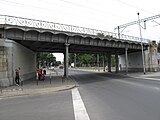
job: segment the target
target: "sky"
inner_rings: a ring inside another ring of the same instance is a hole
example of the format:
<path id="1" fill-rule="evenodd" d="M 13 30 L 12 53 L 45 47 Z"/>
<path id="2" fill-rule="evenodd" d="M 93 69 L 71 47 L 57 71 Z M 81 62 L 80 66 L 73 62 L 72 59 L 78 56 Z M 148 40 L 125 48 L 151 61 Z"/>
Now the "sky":
<path id="1" fill-rule="evenodd" d="M 160 14 L 159 0 L 0 0 L 0 14 L 5 15 L 9 15 L 13 16 L 29 18 L 34 19 L 49 21 L 53 22 L 79 26 L 89 28 L 97 29 L 112 32 L 116 32 L 118 31 L 113 28 L 115 28 L 119 25 L 121 25 L 132 22 L 138 20 L 138 16 L 137 13 L 139 12 L 140 13 L 139 17 L 141 19 L 153 16 Z M 146 29 L 142 29 L 142 37 L 148 39 L 159 41 L 160 40 L 160 36 L 159 32 L 160 28 L 160 18 L 159 18 L 146 22 Z M 139 37 L 139 27 L 136 23 L 136 25 L 129 26 L 124 29 L 120 30 L 121 34 L 124 34 Z M 60 57 L 62 62 L 63 57 L 62 53 L 61 56 L 57 58 L 59 61 Z M 143 24 L 140 25 L 143 27 Z"/>

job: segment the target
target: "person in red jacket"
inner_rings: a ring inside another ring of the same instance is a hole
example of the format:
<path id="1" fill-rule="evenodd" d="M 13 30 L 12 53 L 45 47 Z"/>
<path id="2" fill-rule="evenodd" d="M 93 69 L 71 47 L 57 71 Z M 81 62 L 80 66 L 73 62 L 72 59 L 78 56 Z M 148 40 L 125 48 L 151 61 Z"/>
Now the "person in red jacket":
<path id="1" fill-rule="evenodd" d="M 38 80 L 42 80 L 40 79 L 45 80 L 45 75 L 43 74 L 41 69 L 37 68 L 36 69 L 38 73 Z"/>

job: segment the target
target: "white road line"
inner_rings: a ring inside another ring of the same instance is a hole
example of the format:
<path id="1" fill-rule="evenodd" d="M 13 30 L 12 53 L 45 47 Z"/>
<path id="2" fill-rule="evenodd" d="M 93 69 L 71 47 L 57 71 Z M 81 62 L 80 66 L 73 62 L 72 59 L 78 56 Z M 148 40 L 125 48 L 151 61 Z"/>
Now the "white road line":
<path id="1" fill-rule="evenodd" d="M 72 90 L 72 94 L 73 104 L 74 110 L 75 120 L 90 120 L 89 116 L 87 112 L 84 104 L 82 100 L 79 92 L 77 88 L 73 89 Z"/>
<path id="2" fill-rule="evenodd" d="M 156 78 L 152 78 L 142 77 L 133 77 L 136 78 L 147 79 L 156 81 L 160 81 L 160 79 Z"/>

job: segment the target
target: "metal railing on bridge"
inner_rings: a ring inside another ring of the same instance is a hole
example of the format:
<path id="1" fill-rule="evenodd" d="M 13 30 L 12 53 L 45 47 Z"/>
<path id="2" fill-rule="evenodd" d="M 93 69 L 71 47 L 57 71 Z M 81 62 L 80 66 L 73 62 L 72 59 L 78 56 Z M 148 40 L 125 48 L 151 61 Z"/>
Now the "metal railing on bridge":
<path id="1" fill-rule="evenodd" d="M 7 24 L 21 26 L 37 28 L 39 28 L 53 30 L 75 33 L 91 35 L 94 35 L 95 36 L 99 34 L 103 34 L 105 36 L 110 36 L 111 38 L 115 38 L 119 39 L 119 37 L 117 33 L 110 32 L 101 30 L 99 30 L 88 28 L 76 26 L 63 24 L 51 22 L 39 20 L 25 18 L 12 16 L 4 15 L 0 15 L 0 24 Z M 120 39 L 132 41 L 141 42 L 141 39 L 138 37 L 131 36 L 122 34 L 120 34 Z M 142 38 L 143 43 L 147 43 L 152 40 Z"/>

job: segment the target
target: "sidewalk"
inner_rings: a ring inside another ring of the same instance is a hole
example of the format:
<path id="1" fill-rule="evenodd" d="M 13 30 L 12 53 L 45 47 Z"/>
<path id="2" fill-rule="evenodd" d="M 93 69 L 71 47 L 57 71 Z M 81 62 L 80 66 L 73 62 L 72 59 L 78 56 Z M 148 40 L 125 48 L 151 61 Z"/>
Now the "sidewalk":
<path id="1" fill-rule="evenodd" d="M 142 72 L 129 73 L 126 75 L 133 77 L 146 77 L 144 78 L 148 77 L 155 78 L 160 78 L 160 71 L 156 71 L 158 72 L 146 72 L 145 74 Z"/>
<path id="2" fill-rule="evenodd" d="M 16 96 L 29 95 L 44 94 L 52 92 L 56 92 L 61 91 L 68 90 L 73 88 L 76 87 L 76 82 L 70 77 L 67 79 L 62 77 L 62 75 L 56 75 L 56 74 L 51 76 L 51 78 L 50 80 L 50 76 L 46 75 L 46 80 L 42 80 L 38 81 L 38 82 L 34 79 L 27 80 L 23 82 L 23 86 L 14 86 L 3 88 L 0 90 L 0 98 L 12 97 Z"/>

